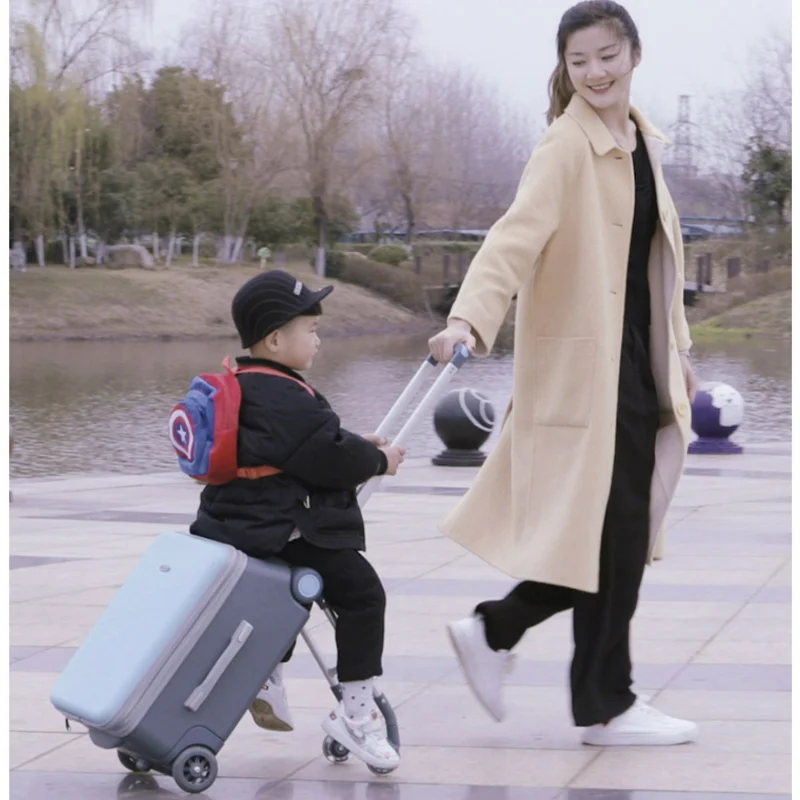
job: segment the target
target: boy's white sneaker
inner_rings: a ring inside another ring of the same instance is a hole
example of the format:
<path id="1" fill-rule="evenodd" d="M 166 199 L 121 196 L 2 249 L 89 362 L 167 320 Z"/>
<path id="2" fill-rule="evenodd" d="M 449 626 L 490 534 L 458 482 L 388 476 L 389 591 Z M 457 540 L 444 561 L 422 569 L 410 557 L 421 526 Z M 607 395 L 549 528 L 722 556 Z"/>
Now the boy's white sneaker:
<path id="1" fill-rule="evenodd" d="M 393 770 L 400 764 L 400 756 L 388 740 L 383 717 L 375 707 L 366 717 L 359 719 L 348 719 L 341 704 L 338 708 L 330 713 L 322 722 L 322 727 L 325 733 L 367 764 L 375 768 Z"/>
<path id="2" fill-rule="evenodd" d="M 287 694 L 282 678 L 274 673 L 264 685 L 251 705 L 250 712 L 256 724 L 263 729 L 284 732 L 294 731 L 293 719 L 289 706 Z"/>
<path id="3" fill-rule="evenodd" d="M 698 734 L 698 727 L 694 722 L 671 717 L 647 704 L 639 697 L 630 709 L 605 724 L 600 724 L 589 727 L 583 733 L 582 740 L 584 744 L 599 746 L 657 746 L 676 745 L 694 742 Z"/>
<path id="4" fill-rule="evenodd" d="M 479 616 L 474 616 L 447 625 L 450 640 L 469 685 L 477 699 L 494 719 L 499 722 L 504 719 L 505 711 L 502 694 L 503 683 L 514 662 L 514 657 L 509 651 L 495 651 L 490 648 L 486 640 L 484 620 Z"/>

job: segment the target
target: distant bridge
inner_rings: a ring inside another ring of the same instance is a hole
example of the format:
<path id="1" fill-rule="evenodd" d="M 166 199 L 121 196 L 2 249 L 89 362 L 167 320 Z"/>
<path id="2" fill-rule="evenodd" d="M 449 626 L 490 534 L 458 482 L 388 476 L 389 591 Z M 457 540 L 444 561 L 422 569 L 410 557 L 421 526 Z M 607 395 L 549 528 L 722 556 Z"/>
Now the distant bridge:
<path id="1" fill-rule="evenodd" d="M 747 221 L 743 218 L 692 216 L 680 216 L 681 229 L 684 243 L 718 237 L 734 237 L 743 235 Z M 415 232 L 414 238 L 419 240 L 432 239 L 442 239 L 450 241 L 483 241 L 490 229 L 472 229 L 434 228 L 432 229 L 421 229 Z M 348 235 L 339 241 L 346 242 L 363 243 L 374 241 L 376 234 L 374 230 L 361 230 Z M 407 230 L 401 226 L 381 231 L 381 240 L 405 242 Z"/>

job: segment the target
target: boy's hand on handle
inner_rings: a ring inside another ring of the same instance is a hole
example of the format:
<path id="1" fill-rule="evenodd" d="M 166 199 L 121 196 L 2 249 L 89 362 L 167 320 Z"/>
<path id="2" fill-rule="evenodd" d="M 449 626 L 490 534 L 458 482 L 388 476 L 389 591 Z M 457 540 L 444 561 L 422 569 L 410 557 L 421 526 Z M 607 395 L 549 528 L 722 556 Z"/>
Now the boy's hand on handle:
<path id="1" fill-rule="evenodd" d="M 392 476 L 396 474 L 400 465 L 404 462 L 405 451 L 405 447 L 390 446 L 380 448 L 387 458 L 387 468 L 384 474 Z"/>
<path id="2" fill-rule="evenodd" d="M 429 340 L 429 349 L 434 358 L 440 363 L 448 363 L 452 358 L 457 344 L 462 343 L 469 349 L 470 353 L 474 353 L 476 342 L 469 323 L 464 320 L 454 318 L 449 321 L 446 329 L 437 334 Z"/>
<path id="3" fill-rule="evenodd" d="M 379 434 L 372 433 L 370 434 L 365 434 L 361 437 L 369 442 L 380 448 L 385 446 L 387 443 L 387 439 L 378 435 Z"/>

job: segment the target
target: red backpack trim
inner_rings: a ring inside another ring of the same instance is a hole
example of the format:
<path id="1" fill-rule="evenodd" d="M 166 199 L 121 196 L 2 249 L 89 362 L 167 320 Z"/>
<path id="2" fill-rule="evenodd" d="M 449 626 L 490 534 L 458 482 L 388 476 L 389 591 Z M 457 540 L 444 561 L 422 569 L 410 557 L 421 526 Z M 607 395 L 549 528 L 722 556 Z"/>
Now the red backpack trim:
<path id="1" fill-rule="evenodd" d="M 308 384 L 281 371 L 272 368 L 255 366 L 249 367 L 240 367 L 232 368 L 230 365 L 230 358 L 226 357 L 223 362 L 223 367 L 235 375 L 246 373 L 259 373 L 271 375 L 288 379 L 294 381 L 305 389 L 314 397 L 314 391 Z M 257 467 L 241 467 L 237 468 L 237 478 L 252 479 L 280 474 L 284 470 L 269 466 L 259 466 Z"/>

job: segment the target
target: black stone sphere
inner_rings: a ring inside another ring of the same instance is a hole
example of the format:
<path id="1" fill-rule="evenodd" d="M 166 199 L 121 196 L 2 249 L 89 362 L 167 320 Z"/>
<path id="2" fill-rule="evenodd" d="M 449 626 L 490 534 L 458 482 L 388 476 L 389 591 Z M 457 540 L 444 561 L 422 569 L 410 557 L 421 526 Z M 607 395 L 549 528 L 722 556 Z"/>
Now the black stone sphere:
<path id="1" fill-rule="evenodd" d="M 446 466 L 480 466 L 487 456 L 479 449 L 489 437 L 493 429 L 495 421 L 494 409 L 488 398 L 473 389 L 461 388 L 450 392 L 439 401 L 434 412 L 434 427 L 437 434 L 444 444 L 446 449 L 432 460 L 435 465 Z"/>

